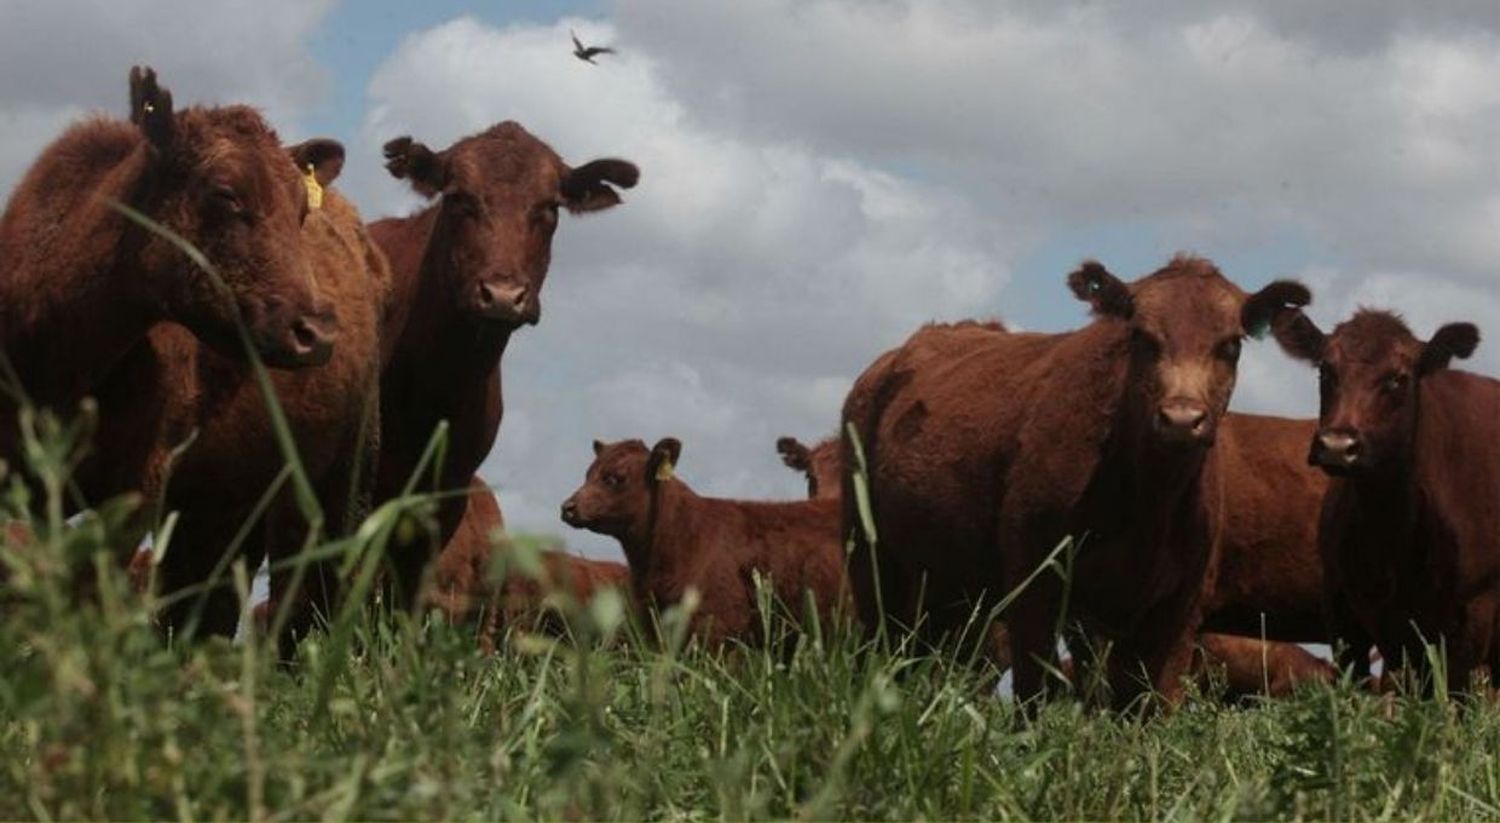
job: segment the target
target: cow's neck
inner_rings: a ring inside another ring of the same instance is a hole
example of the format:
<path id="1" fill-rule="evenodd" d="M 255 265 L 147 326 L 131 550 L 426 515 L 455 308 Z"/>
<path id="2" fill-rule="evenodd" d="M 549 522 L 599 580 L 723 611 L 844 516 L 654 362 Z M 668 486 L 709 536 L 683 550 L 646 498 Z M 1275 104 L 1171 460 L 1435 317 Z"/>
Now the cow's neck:
<path id="1" fill-rule="evenodd" d="M 645 517 L 630 526 L 620 538 L 621 545 L 632 569 L 641 569 L 643 579 L 650 580 L 664 573 L 673 577 L 678 570 L 672 567 L 686 559 L 676 557 L 664 543 L 673 535 L 693 534 L 693 524 L 687 523 L 696 493 L 679 479 L 674 479 L 659 482 L 650 499 Z"/>
<path id="2" fill-rule="evenodd" d="M 151 326 L 165 319 L 162 296 L 152 294 L 149 287 L 165 278 L 141 270 L 140 255 L 149 238 L 146 231 L 117 213 L 108 202 L 117 200 L 149 215 L 158 196 L 146 167 L 152 161 L 144 143 L 122 161 L 103 171 L 101 179 L 89 191 L 95 202 L 80 202 L 59 230 L 59 235 L 76 240 L 76 245 L 57 252 L 69 265 L 52 268 L 45 264 L 28 268 L 31 279 L 12 279 L 15 294 L 0 294 L 0 303 L 7 304 L 5 350 L 32 401 L 66 412 L 99 384 L 121 358 L 145 337 Z"/>

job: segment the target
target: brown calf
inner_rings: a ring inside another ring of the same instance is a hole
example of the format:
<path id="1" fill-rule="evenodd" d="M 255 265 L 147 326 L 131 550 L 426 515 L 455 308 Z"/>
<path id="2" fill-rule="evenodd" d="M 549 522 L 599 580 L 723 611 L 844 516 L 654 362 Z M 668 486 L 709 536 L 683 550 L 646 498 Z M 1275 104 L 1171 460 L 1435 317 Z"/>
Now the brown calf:
<path id="1" fill-rule="evenodd" d="M 1127 285 L 1091 261 L 1068 278 L 1075 294 L 1093 305 L 1097 320 L 1085 328 L 1064 334 L 1000 334 L 970 325 L 925 327 L 862 374 L 845 403 L 843 421 L 853 425 L 867 456 L 877 542 L 864 533 L 846 476 L 843 527 L 856 541 L 849 574 L 866 626 L 893 617 L 909 625 L 926 612 L 925 631 L 935 635 L 960 629 L 977 601 L 1018 589 L 1067 536 L 1084 538 L 1071 562 L 1070 614 L 1059 615 L 1064 595 L 1057 576 L 1043 571 L 1013 602 L 1007 616 L 1015 657 L 1017 696 L 1026 700 L 1042 692 L 1043 663 L 1056 664 L 1054 630 L 1063 618 L 1077 621 L 1088 636 L 1114 641 L 1107 680 L 1120 704 L 1149 687 L 1176 701 L 1201 617 L 1201 599 L 1223 510 L 1205 503 L 1217 480 L 1215 442 L 1234 384 L 1241 338 L 1269 322 L 1288 304 L 1305 305 L 1309 293 L 1299 284 L 1280 282 L 1247 296 L 1206 260 L 1179 256 L 1158 272 Z M 851 461 L 853 443 L 845 442 L 844 461 Z"/>
<path id="2" fill-rule="evenodd" d="M 98 452 L 111 465 L 145 465 L 139 477 L 117 476 L 94 491 L 138 488 L 181 516 L 158 564 L 157 582 L 163 595 L 201 585 L 219 572 L 221 585 L 197 598 L 179 599 L 165 608 L 162 625 L 181 633 L 196 613 L 199 632 L 231 636 L 238 622 L 238 604 L 225 563 L 227 550 L 285 464 L 273 431 L 271 415 L 249 364 L 203 344 L 179 325 L 162 324 L 128 354 L 99 390 L 102 426 Z M 345 154 L 337 142 L 316 139 L 281 151 L 298 169 L 311 170 L 322 202 L 308 213 L 296 242 L 311 265 L 309 278 L 320 300 L 328 302 L 342 335 L 329 360 L 318 368 L 270 372 L 270 379 L 324 517 L 324 534 L 343 535 L 368 503 L 378 440 L 378 328 L 390 291 L 390 270 L 353 206 L 329 186 L 340 172 Z M 253 571 L 267 555 L 275 568 L 271 582 L 272 598 L 283 603 L 291 571 L 286 562 L 302 547 L 308 526 L 286 486 L 263 518 L 254 523 L 239 553 Z M 339 582 L 323 567 L 311 569 L 287 630 L 305 634 L 313 610 L 328 608 Z M 144 457 L 126 459 L 125 454 L 146 447 Z M 172 449 L 190 443 L 174 461 Z M 153 408 L 149 420 L 137 410 Z"/>
<path id="3" fill-rule="evenodd" d="M 1207 688 L 1212 678 L 1223 679 L 1226 698 L 1241 699 L 1259 695 L 1279 698 L 1288 696 L 1303 684 L 1334 682 L 1337 674 L 1333 665 L 1293 643 L 1268 642 L 1250 637 L 1205 633 L 1198 637 L 1199 655 L 1193 664 L 1201 688 Z"/>
<path id="4" fill-rule="evenodd" d="M 131 70 L 131 122 L 97 117 L 73 126 L 44 150 L 12 194 L 0 226 L 0 354 L 0 381 L 11 369 L 29 400 L 70 416 L 84 396 L 92 394 L 155 324 L 173 320 L 232 357 L 244 355 L 235 325 L 242 318 L 259 353 L 273 366 L 303 366 L 327 360 L 336 327 L 314 291 L 299 236 L 308 205 L 303 181 L 270 128 L 252 108 L 236 106 L 174 110 L 170 93 L 158 85 L 153 71 Z M 221 290 L 167 239 L 133 222 L 109 204 L 121 202 L 193 243 L 213 262 L 227 290 Z M 15 461 L 17 438 L 15 394 L 0 391 L 0 458 Z"/>
<path id="5" fill-rule="evenodd" d="M 1428 342 L 1417 339 L 1400 318 L 1390 312 L 1362 310 L 1325 335 L 1301 312 L 1277 324 L 1277 336 L 1289 353 L 1318 365 L 1320 373 L 1320 421 L 1307 458 L 1334 477 L 1323 506 L 1320 537 L 1330 621 L 1349 664 L 1363 658 L 1371 638 L 1390 665 L 1427 670 L 1424 643 L 1440 644 L 1446 653 L 1448 688 L 1453 691 L 1466 690 L 1472 672 L 1483 665 L 1500 672 L 1500 643 L 1494 634 L 1500 613 L 1500 380 L 1448 368 L 1452 357 L 1467 358 L 1478 344 L 1478 328 L 1468 323 L 1445 324 Z"/>
<path id="6" fill-rule="evenodd" d="M 756 571 L 769 578 L 777 598 L 788 608 L 800 611 L 810 591 L 823 618 L 831 618 L 847 598 L 837 502 L 831 501 L 752 502 L 701 497 L 674 474 L 681 447 L 676 439 L 666 437 L 649 450 L 641 440 L 594 444 L 595 458 L 581 487 L 561 505 L 564 523 L 619 539 L 629 565 L 633 592 L 638 606 L 665 608 L 678 604 L 691 587 L 701 594 L 701 605 L 693 617 L 693 632 L 713 646 L 733 637 L 748 642 L 761 641 L 754 578 Z"/>
<path id="7" fill-rule="evenodd" d="M 552 239 L 561 209 L 581 214 L 605 209 L 622 202 L 613 186 L 634 187 L 638 169 L 624 160 L 602 159 L 574 168 L 518 124 L 507 121 L 436 152 L 406 136 L 385 145 L 388 171 L 437 203 L 410 217 L 388 219 L 372 224 L 371 232 L 390 258 L 396 282 L 394 309 L 383 324 L 382 447 L 376 498 L 382 501 L 399 495 L 415 471 L 438 423 L 449 423 L 447 457 L 435 484 L 424 484 L 420 490 L 463 490 L 493 445 L 503 413 L 500 360 L 513 331 L 540 319 L 540 294 L 549 266 Z M 457 530 L 467 504 L 465 496 L 450 496 L 439 503 L 437 535 L 418 544 L 392 547 L 392 602 L 410 606 L 427 563 Z"/>

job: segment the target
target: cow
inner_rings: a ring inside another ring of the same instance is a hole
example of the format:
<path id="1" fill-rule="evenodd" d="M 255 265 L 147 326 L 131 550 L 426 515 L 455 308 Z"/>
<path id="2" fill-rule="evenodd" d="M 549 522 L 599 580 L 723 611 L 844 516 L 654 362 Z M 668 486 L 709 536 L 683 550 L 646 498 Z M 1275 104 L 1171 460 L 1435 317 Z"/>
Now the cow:
<path id="1" fill-rule="evenodd" d="M 446 460 L 423 478 L 419 491 L 464 490 L 494 443 L 503 414 L 501 358 L 513 332 L 540 321 L 540 293 L 549 268 L 552 238 L 562 210 L 579 215 L 606 209 L 623 202 L 615 187 L 632 188 L 640 177 L 636 166 L 621 159 L 599 159 L 571 168 L 552 149 L 517 123 L 506 121 L 436 152 L 405 135 L 384 145 L 387 171 L 435 203 L 412 216 L 378 221 L 369 228 L 390 259 L 395 277 L 394 310 L 385 318 L 381 404 L 382 448 L 375 495 L 380 502 L 402 495 L 416 472 L 436 427 L 444 420 L 448 425 Z M 392 546 L 386 594 L 398 609 L 413 606 L 428 562 L 459 528 L 469 498 L 452 494 L 438 501 L 435 534 Z"/>
<path id="2" fill-rule="evenodd" d="M 1304 451 L 1316 422 L 1230 412 L 1225 417 L 1218 447 L 1225 455 L 1225 522 L 1221 549 L 1211 591 L 1205 596 L 1203 629 L 1198 642 L 1226 669 L 1232 698 L 1243 696 L 1238 684 L 1261 681 L 1260 673 L 1246 661 L 1270 660 L 1272 696 L 1283 696 L 1291 683 L 1323 678 L 1320 662 L 1295 643 L 1329 641 L 1322 614 L 1322 567 L 1317 551 L 1317 517 L 1328 482 L 1323 472 L 1307 465 Z M 840 438 L 830 436 L 809 447 L 790 435 L 777 440 L 776 447 L 788 467 L 807 475 L 809 499 L 838 499 L 841 491 Z M 990 642 L 991 659 L 1001 668 L 1008 668 L 1011 658 L 1006 636 L 997 624 Z M 1368 661 L 1358 672 L 1368 676 Z"/>
<path id="3" fill-rule="evenodd" d="M 732 639 L 748 643 L 763 643 L 755 582 L 756 573 L 768 579 L 779 602 L 806 619 L 805 599 L 810 593 L 822 620 L 836 619 L 848 598 L 837 501 L 752 502 L 699 496 L 676 473 L 682 443 L 669 436 L 649 448 L 640 440 L 593 444 L 594 458 L 582 486 L 561 505 L 561 518 L 568 525 L 613 537 L 620 542 L 629 566 L 632 592 L 638 608 L 667 608 L 681 603 L 689 589 L 697 589 L 702 604 L 692 617 L 692 632 L 712 648 Z"/>
<path id="4" fill-rule="evenodd" d="M 504 580 L 494 580 L 496 560 L 506 551 L 503 516 L 496 497 L 477 475 L 471 482 L 469 504 L 459 528 L 440 553 L 423 593 L 422 605 L 436 609 L 453 623 L 480 617 L 479 643 L 483 651 L 491 653 L 508 627 L 537 628 L 550 635 L 562 638 L 569 631 L 565 620 L 558 615 L 549 599 L 555 594 L 564 593 L 576 604 L 585 604 L 606 587 L 628 591 L 628 569 L 621 563 L 588 559 L 557 550 L 545 549 L 538 554 L 542 565 L 539 578 L 513 566 L 504 569 Z"/>
<path id="5" fill-rule="evenodd" d="M 98 116 L 73 125 L 43 151 L 14 190 L 0 224 L 0 346 L 0 377 L 36 405 L 69 417 L 155 325 L 170 320 L 231 356 L 243 356 L 237 324 L 243 322 L 251 343 L 270 366 L 312 366 L 328 359 L 337 329 L 311 285 L 306 257 L 297 241 L 307 209 L 305 187 L 273 131 L 252 108 L 238 106 L 174 108 L 171 93 L 159 85 L 154 71 L 137 67 L 130 74 L 131 115 L 129 122 Z M 166 237 L 133 221 L 114 207 L 118 202 L 197 246 L 212 261 L 224 290 Z M 0 391 L 0 457 L 15 463 L 17 455 L 17 393 Z"/>
<path id="6" fill-rule="evenodd" d="M 864 528 L 850 473 L 843 478 L 843 529 L 854 540 L 849 572 L 861 618 L 869 628 L 891 619 L 920 628 L 933 639 L 962 627 L 977 604 L 993 605 L 1002 593 L 1019 592 L 1005 615 L 1013 646 L 1017 696 L 1028 702 L 1043 692 L 1044 666 L 1056 664 L 1055 629 L 1067 620 L 1094 641 L 1112 641 L 1106 678 L 1118 706 L 1153 688 L 1170 703 L 1178 702 L 1222 525 L 1223 508 L 1207 502 L 1222 477 L 1215 446 L 1232 391 L 1242 339 L 1290 309 L 1311 301 L 1305 286 L 1281 280 L 1247 296 L 1204 258 L 1180 255 L 1151 275 L 1128 285 L 1091 260 L 1067 278 L 1076 296 L 1092 305 L 1095 321 L 1079 330 L 1058 334 L 999 334 L 973 324 L 929 325 L 880 358 L 858 378 L 843 407 L 844 462 L 853 466 L 858 445 L 867 465 L 874 533 Z M 1066 595 L 1058 574 L 1040 567 L 1069 537 L 1079 541 L 1058 560 L 1070 572 Z"/>
<path id="7" fill-rule="evenodd" d="M 1495 636 L 1500 588 L 1500 380 L 1448 367 L 1453 358 L 1469 358 L 1479 342 L 1479 329 L 1471 323 L 1444 324 L 1426 342 L 1416 337 L 1399 315 L 1386 311 L 1362 309 L 1326 334 L 1302 312 L 1281 319 L 1275 329 L 1278 341 L 1291 355 L 1318 366 L 1320 411 L 1318 429 L 1310 441 L 1306 458 L 1333 478 L 1322 507 L 1319 536 L 1329 620 L 1346 666 L 1363 659 L 1372 640 L 1388 664 L 1430 674 L 1425 644 L 1436 644 L 1446 655 L 1447 687 L 1455 693 L 1468 688 L 1471 674 L 1482 666 L 1500 672 L 1500 644 Z"/>
<path id="8" fill-rule="evenodd" d="M 273 418 L 250 363 L 205 344 L 179 324 L 160 324 L 129 352 L 100 388 L 101 432 L 98 453 L 109 465 L 145 465 L 145 473 L 88 489 L 94 497 L 133 487 L 180 516 L 157 562 L 156 581 L 165 604 L 159 621 L 165 630 L 179 634 L 194 625 L 199 635 L 233 635 L 239 622 L 239 605 L 226 562 L 240 556 L 253 571 L 265 557 L 272 562 L 271 591 L 283 603 L 295 571 L 292 559 L 304 546 L 310 525 L 297 505 L 295 484 L 287 480 L 261 517 L 257 512 L 261 500 L 287 467 L 273 429 Z M 386 312 L 391 286 L 389 267 L 353 205 L 331 186 L 343 168 L 344 150 L 335 140 L 315 139 L 281 149 L 288 166 L 303 170 L 299 183 L 315 202 L 294 241 L 310 265 L 307 273 L 319 299 L 333 306 L 328 319 L 340 329 L 339 341 L 326 362 L 315 368 L 270 371 L 269 377 L 310 488 L 323 513 L 322 535 L 335 537 L 350 532 L 369 503 L 378 446 L 379 321 Z M 327 612 L 341 588 L 328 563 L 308 569 L 282 640 L 290 656 L 292 638 L 307 632 L 315 611 Z M 199 589 L 217 576 L 217 585 L 192 597 L 172 597 L 179 592 Z M 142 447 L 148 449 L 143 461 L 121 457 Z M 143 407 L 155 410 L 149 419 L 135 412 Z"/>
<path id="9" fill-rule="evenodd" d="M 1276 642 L 1241 636 L 1210 633 L 1202 633 L 1198 639 L 1198 651 L 1192 666 L 1200 688 L 1208 691 L 1216 681 L 1223 684 L 1225 697 L 1232 700 L 1241 700 L 1257 696 L 1277 698 L 1288 697 L 1302 685 L 1333 683 L 1338 674 L 1333 665 L 1294 643 Z"/>

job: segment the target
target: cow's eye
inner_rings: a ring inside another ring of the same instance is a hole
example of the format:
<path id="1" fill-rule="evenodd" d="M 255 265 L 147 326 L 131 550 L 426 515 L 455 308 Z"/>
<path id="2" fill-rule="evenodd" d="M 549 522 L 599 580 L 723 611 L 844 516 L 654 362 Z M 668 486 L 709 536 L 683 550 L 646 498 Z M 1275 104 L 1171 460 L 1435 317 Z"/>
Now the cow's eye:
<path id="1" fill-rule="evenodd" d="M 1237 337 L 1225 339 L 1218 344 L 1215 349 L 1215 355 L 1220 359 L 1232 363 L 1236 362 L 1241 352 L 1241 340 Z"/>
<path id="2" fill-rule="evenodd" d="M 460 217 L 469 218 L 478 217 L 480 210 L 480 205 L 478 199 L 468 192 L 458 191 L 450 191 L 443 196 L 452 213 Z"/>
<path id="3" fill-rule="evenodd" d="M 546 201 L 533 206 L 530 212 L 530 218 L 534 223 L 543 224 L 554 223 L 557 219 L 561 203 L 554 201 Z"/>
<path id="4" fill-rule="evenodd" d="M 1150 333 L 1140 329 L 1133 329 L 1131 335 L 1131 347 L 1144 357 L 1154 359 L 1160 356 L 1162 346 L 1159 341 Z"/>
<path id="5" fill-rule="evenodd" d="M 210 198 L 215 207 L 231 215 L 240 215 L 245 211 L 238 193 L 231 186 L 221 185 L 213 188 L 210 193 Z"/>
<path id="6" fill-rule="evenodd" d="M 620 474 L 610 473 L 603 476 L 603 482 L 606 487 L 613 488 L 617 488 L 623 485 L 623 478 Z"/>
<path id="7" fill-rule="evenodd" d="M 1407 378 L 1405 374 L 1397 373 L 1393 373 L 1384 377 L 1381 382 L 1381 389 L 1388 394 L 1399 394 L 1404 390 L 1407 384 Z"/>

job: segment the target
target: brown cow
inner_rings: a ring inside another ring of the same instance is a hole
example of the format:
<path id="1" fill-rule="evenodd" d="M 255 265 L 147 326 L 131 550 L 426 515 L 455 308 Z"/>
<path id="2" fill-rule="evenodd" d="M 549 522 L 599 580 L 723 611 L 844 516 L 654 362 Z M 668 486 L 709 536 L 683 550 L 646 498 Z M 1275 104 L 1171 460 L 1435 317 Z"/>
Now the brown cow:
<path id="1" fill-rule="evenodd" d="M 1268 642 L 1256 638 L 1210 633 L 1204 633 L 1198 637 L 1199 653 L 1194 662 L 1194 669 L 1201 688 L 1208 688 L 1212 679 L 1221 679 L 1225 687 L 1225 698 L 1242 699 L 1259 695 L 1279 698 L 1291 695 L 1300 685 L 1316 683 L 1332 683 L 1338 675 L 1333 665 L 1293 643 Z"/>
<path id="2" fill-rule="evenodd" d="M 606 587 L 628 592 L 628 570 L 623 564 L 582 558 L 562 551 L 548 550 L 541 551 L 542 575 L 538 580 L 515 568 L 506 569 L 506 578 L 497 585 L 492 578 L 496 553 L 504 550 L 504 520 L 496 497 L 478 476 L 472 480 L 468 507 L 459 528 L 438 557 L 422 601 L 437 609 L 453 622 L 471 619 L 484 609 L 479 645 L 490 653 L 507 627 L 538 628 L 559 638 L 567 633 L 566 623 L 558 617 L 548 600 L 555 593 L 564 593 L 580 604 L 585 604 Z"/>
<path id="3" fill-rule="evenodd" d="M 622 202 L 613 186 L 633 187 L 639 178 L 636 166 L 623 160 L 600 159 L 572 169 L 552 149 L 514 122 L 504 122 L 437 153 L 405 136 L 385 145 L 388 171 L 437 203 L 414 215 L 375 222 L 370 229 L 390 258 L 396 280 L 395 311 L 386 319 L 382 379 L 382 448 L 376 495 L 379 501 L 399 496 L 414 473 L 437 424 L 449 423 L 446 459 L 434 484 L 423 484 L 422 490 L 464 489 L 493 445 L 503 413 L 500 360 L 513 331 L 540 319 L 540 293 L 549 267 L 551 243 L 561 209 L 577 214 L 606 209 Z M 392 547 L 391 597 L 399 605 L 411 605 L 427 562 L 458 528 L 467 504 L 465 496 L 450 496 L 440 501 L 435 539 Z"/>
<path id="4" fill-rule="evenodd" d="M 197 613 L 199 632 L 231 636 L 238 624 L 239 608 L 225 560 L 238 532 L 250 524 L 240 555 L 253 571 L 267 555 L 273 564 L 272 593 L 280 602 L 292 572 L 287 562 L 303 546 L 308 526 L 297 508 L 291 487 L 284 488 L 264 517 L 252 523 L 255 507 L 286 466 L 273 432 L 271 415 L 249 364 L 203 344 L 179 325 L 165 323 L 151 330 L 146 341 L 129 352 L 99 391 L 102 424 L 99 451 L 113 465 L 132 465 L 136 461 L 116 459 L 120 451 L 149 446 L 143 477 L 117 479 L 118 485 L 133 483 L 180 517 L 156 569 L 163 596 L 203 584 L 219 572 L 221 585 L 201 597 L 170 600 L 161 617 L 164 628 L 181 633 Z M 342 168 L 344 151 L 334 140 L 312 140 L 281 151 L 314 177 L 298 181 L 321 201 L 304 221 L 297 243 L 311 264 L 310 278 L 320 298 L 329 302 L 342 335 L 329 360 L 319 368 L 270 372 L 270 378 L 312 489 L 324 513 L 323 534 L 342 535 L 352 526 L 369 499 L 379 434 L 378 413 L 379 325 L 391 289 L 389 268 L 351 203 L 330 186 Z M 339 588 L 333 574 L 320 567 L 312 570 L 287 630 L 304 634 L 313 610 L 326 609 Z M 134 411 L 145 408 L 157 410 L 149 420 Z M 189 445 L 174 457 L 173 450 L 184 442 Z"/>
<path id="5" fill-rule="evenodd" d="M 1043 570 L 1017 597 L 1006 616 L 1016 656 L 1016 695 L 1026 700 L 1042 692 L 1043 663 L 1056 664 L 1054 631 L 1064 618 L 1078 621 L 1089 636 L 1113 641 L 1107 680 L 1118 703 L 1128 702 L 1147 685 L 1175 703 L 1187 668 L 1222 510 L 1205 504 L 1217 481 L 1215 440 L 1234 385 L 1241 339 L 1291 305 L 1309 302 L 1305 287 L 1281 281 L 1248 296 L 1201 258 L 1179 256 L 1158 272 L 1127 285 L 1091 261 L 1068 277 L 1074 293 L 1094 306 L 1095 323 L 1066 334 L 999 334 L 968 324 L 926 327 L 863 373 L 845 403 L 843 421 L 854 426 L 868 460 L 876 540 L 863 530 L 848 477 L 844 478 L 844 529 L 855 539 L 850 568 L 855 597 L 868 627 L 893 617 L 911 626 L 922 612 L 929 637 L 961 628 L 976 603 L 1017 589 L 1068 536 L 1083 538 L 1070 564 L 1069 615 L 1059 614 L 1064 595 L 1058 575 Z M 849 463 L 855 445 L 846 437 L 844 460 Z"/>
<path id="6" fill-rule="evenodd" d="M 689 588 L 697 588 L 702 603 L 693 617 L 693 632 L 713 647 L 732 637 L 751 643 L 761 640 L 754 577 L 756 571 L 770 578 L 776 598 L 789 609 L 801 610 L 806 592 L 811 592 L 824 619 L 832 618 L 847 598 L 836 501 L 751 502 L 699 496 L 674 474 L 682 445 L 674 438 L 664 438 L 649 450 L 641 440 L 594 444 L 595 458 L 581 487 L 561 505 L 564 523 L 619 539 L 627 559 L 636 603 L 643 608 L 667 608 L 680 602 Z"/>
<path id="7" fill-rule="evenodd" d="M 1479 330 L 1468 322 L 1443 325 L 1428 342 L 1419 340 L 1396 314 L 1363 309 L 1326 336 L 1301 312 L 1277 324 L 1277 337 L 1290 354 L 1318 365 L 1320 372 L 1320 421 L 1307 458 L 1334 477 L 1323 507 L 1320 536 L 1330 621 L 1349 663 L 1364 656 L 1371 637 L 1391 666 L 1404 661 L 1421 673 L 1427 670 L 1424 642 L 1442 646 L 1446 653 L 1448 688 L 1454 692 L 1468 689 L 1470 676 L 1479 666 L 1500 672 L 1500 640 L 1495 635 L 1500 608 L 1500 380 L 1448 368 L 1452 357 L 1467 358 L 1478 344 Z"/>
<path id="8" fill-rule="evenodd" d="M 1322 568 L 1317 552 L 1317 514 L 1328 481 L 1323 473 L 1308 466 L 1303 453 L 1316 422 L 1232 413 L 1226 414 L 1218 445 L 1226 460 L 1225 527 L 1214 586 L 1205 601 L 1204 629 L 1239 634 L 1200 634 L 1201 646 L 1217 653 L 1218 662 L 1227 668 L 1232 697 L 1242 696 L 1236 684 L 1262 681 L 1258 670 L 1245 661 L 1259 661 L 1263 653 L 1272 664 L 1272 696 L 1284 695 L 1289 684 L 1320 676 L 1319 661 L 1295 643 L 1329 641 L 1322 613 Z M 840 439 L 830 436 L 809 448 L 793 437 L 781 437 L 776 444 L 787 466 L 808 475 L 809 498 L 839 498 L 841 478 Z M 1005 669 L 1011 660 L 1006 635 L 998 626 L 990 642 L 993 662 Z M 1368 674 L 1367 664 L 1359 673 Z"/>
<path id="9" fill-rule="evenodd" d="M 336 328 L 312 286 L 306 257 L 298 238 L 308 208 L 304 183 L 270 128 L 252 108 L 236 106 L 174 110 L 170 92 L 158 86 L 154 72 L 137 68 L 131 71 L 131 122 L 96 117 L 73 126 L 44 150 L 13 193 L 0 222 L 0 362 L 0 380 L 11 370 L 31 402 L 70 416 L 159 322 L 174 321 L 232 357 L 243 356 L 237 324 L 243 319 L 251 341 L 269 365 L 293 367 L 321 363 L 328 359 Z M 227 291 L 221 289 L 167 239 L 133 222 L 111 206 L 111 201 L 125 204 L 196 245 L 213 262 Z M 17 406 L 14 394 L 0 390 L 0 458 L 15 461 L 17 444 Z"/>

